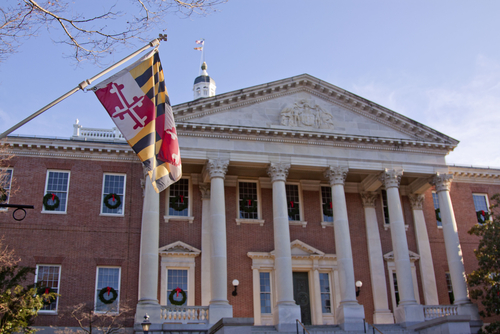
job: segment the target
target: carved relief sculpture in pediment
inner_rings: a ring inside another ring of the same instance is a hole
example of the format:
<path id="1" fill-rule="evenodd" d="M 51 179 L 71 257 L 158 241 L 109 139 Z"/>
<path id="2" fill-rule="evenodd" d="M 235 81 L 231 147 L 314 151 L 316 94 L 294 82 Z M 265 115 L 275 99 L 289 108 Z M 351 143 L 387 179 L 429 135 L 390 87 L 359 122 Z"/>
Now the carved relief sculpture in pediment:
<path id="1" fill-rule="evenodd" d="M 280 119 L 281 125 L 294 127 L 301 126 L 311 127 L 319 129 L 334 129 L 333 117 L 330 113 L 326 112 L 318 105 L 304 99 L 294 103 L 292 107 L 285 107 L 280 114 Z"/>

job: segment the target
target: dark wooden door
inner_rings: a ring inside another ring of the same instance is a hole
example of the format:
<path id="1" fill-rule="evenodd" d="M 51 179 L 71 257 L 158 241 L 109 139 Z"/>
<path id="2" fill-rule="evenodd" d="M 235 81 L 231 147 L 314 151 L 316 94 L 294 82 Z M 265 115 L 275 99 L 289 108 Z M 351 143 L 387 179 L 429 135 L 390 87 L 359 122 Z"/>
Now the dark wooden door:
<path id="1" fill-rule="evenodd" d="M 302 323 L 305 325 L 311 325 L 311 320 L 310 297 L 309 291 L 308 272 L 293 272 L 293 276 L 294 298 L 296 304 L 300 306 L 301 312 Z"/>

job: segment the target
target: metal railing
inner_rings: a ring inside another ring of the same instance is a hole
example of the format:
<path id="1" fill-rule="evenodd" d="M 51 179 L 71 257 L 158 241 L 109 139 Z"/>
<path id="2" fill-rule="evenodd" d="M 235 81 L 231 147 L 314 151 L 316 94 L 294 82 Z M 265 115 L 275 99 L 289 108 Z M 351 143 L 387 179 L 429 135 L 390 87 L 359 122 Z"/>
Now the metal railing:
<path id="1" fill-rule="evenodd" d="M 209 324 L 209 313 L 208 306 L 170 306 L 161 306 L 161 318 L 164 322 L 168 323 L 189 324 Z"/>
<path id="2" fill-rule="evenodd" d="M 450 315 L 458 315 L 458 306 L 454 305 L 424 305 L 424 317 L 425 321 L 433 319 Z"/>
<path id="3" fill-rule="evenodd" d="M 299 332 L 299 323 L 303 330 L 302 332 L 303 334 L 307 333 L 310 334 L 303 324 L 302 324 L 300 320 L 296 319 L 296 326 L 297 334 L 301 334 Z"/>

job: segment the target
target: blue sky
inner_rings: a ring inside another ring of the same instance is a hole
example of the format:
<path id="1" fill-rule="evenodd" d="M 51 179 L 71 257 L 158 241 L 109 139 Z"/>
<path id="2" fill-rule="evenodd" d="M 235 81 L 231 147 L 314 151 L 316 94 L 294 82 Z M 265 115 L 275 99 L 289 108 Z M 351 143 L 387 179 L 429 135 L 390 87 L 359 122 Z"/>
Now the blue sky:
<path id="1" fill-rule="evenodd" d="M 200 52 L 194 50 L 196 39 L 205 38 L 205 57 L 210 75 L 216 80 L 218 94 L 306 73 L 371 100 L 459 140 L 461 144 L 446 158 L 450 164 L 500 167 L 500 38 L 499 1 L 453 1 L 323 0 L 312 1 L 284 0 L 231 0 L 218 7 L 219 11 L 206 17 L 196 16 L 185 19 L 172 15 L 165 16 L 165 23 L 151 34 L 151 40 L 160 32 L 168 33 L 168 39 L 159 48 L 172 105 L 192 100 L 192 83 L 199 72 Z M 40 29 L 38 37 L 26 41 L 19 51 L 0 65 L 0 133 L 101 70 L 95 64 L 85 63 L 77 64 L 61 55 L 71 51 L 51 41 L 54 36 Z M 92 92 L 80 91 L 16 131 L 15 134 L 68 137 L 72 134 L 72 126 L 77 118 L 84 127 L 109 128 L 115 126 Z M 132 48 L 110 54 L 105 60 L 110 64 L 133 52 Z M 107 1 L 87 0 L 85 6 L 98 5 Z"/>

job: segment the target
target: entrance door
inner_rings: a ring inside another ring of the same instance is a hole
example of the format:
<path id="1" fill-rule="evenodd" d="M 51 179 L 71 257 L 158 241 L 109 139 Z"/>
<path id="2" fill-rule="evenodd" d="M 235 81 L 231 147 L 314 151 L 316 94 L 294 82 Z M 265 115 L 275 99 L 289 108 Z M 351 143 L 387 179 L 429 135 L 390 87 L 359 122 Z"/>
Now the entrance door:
<path id="1" fill-rule="evenodd" d="M 293 272 L 293 277 L 294 299 L 296 304 L 300 306 L 301 312 L 302 323 L 305 325 L 312 325 L 311 321 L 310 298 L 309 291 L 308 272 Z"/>

